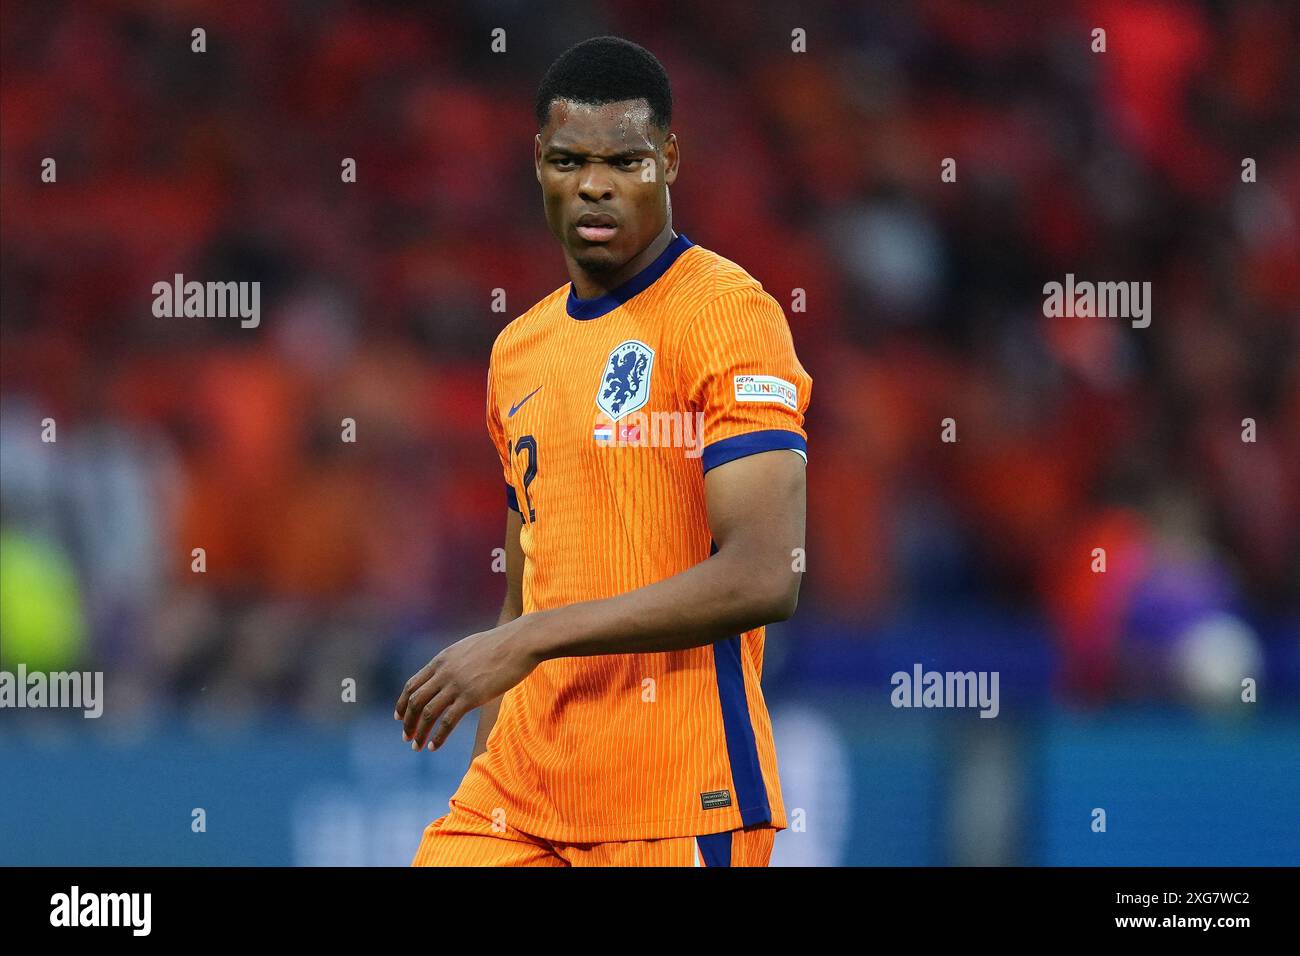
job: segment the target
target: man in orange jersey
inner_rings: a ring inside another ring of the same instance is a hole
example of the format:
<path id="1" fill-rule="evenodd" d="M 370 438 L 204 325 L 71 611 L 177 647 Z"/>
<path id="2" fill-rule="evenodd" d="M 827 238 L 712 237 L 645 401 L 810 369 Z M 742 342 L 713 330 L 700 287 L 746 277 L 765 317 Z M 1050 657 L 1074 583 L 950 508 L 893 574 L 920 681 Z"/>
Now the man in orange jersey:
<path id="1" fill-rule="evenodd" d="M 426 827 L 414 865 L 586 866 L 768 865 L 775 833 L 786 825 L 770 721 L 760 686 L 765 624 L 790 618 L 797 604 L 805 523 L 806 414 L 812 380 L 799 362 L 782 307 L 744 269 L 673 231 L 668 188 L 680 171 L 668 77 L 649 51 L 619 38 L 599 37 L 577 44 L 552 64 L 538 92 L 535 164 L 549 226 L 561 245 L 571 280 L 507 325 L 493 345 L 487 383 L 487 426 L 500 456 L 506 488 L 507 595 L 497 626 L 448 646 L 406 683 L 395 710 L 414 749 L 438 749 L 466 712 L 481 707 L 473 760 L 446 813 Z"/>

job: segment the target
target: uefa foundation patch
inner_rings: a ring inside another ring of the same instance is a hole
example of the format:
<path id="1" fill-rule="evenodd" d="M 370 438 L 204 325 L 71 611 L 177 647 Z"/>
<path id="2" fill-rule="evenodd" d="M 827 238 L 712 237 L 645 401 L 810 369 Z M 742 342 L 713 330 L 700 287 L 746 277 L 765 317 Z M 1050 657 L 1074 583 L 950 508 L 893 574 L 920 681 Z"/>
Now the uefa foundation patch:
<path id="1" fill-rule="evenodd" d="M 791 409 L 798 410 L 797 389 L 793 384 L 779 377 L 764 375 L 736 375 L 733 380 L 735 400 L 739 402 L 760 402 L 782 404 Z"/>

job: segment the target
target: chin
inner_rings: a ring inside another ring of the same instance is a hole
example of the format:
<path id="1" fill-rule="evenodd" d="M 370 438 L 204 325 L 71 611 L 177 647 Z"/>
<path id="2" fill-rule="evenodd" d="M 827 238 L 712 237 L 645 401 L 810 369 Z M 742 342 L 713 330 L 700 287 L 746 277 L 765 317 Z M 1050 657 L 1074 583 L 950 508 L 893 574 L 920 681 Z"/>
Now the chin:
<path id="1" fill-rule="evenodd" d="M 613 271 L 621 267 L 622 263 L 618 261 L 614 253 L 608 249 L 600 248 L 589 248 L 575 252 L 574 257 L 576 262 L 581 268 L 590 273 L 597 274 Z"/>

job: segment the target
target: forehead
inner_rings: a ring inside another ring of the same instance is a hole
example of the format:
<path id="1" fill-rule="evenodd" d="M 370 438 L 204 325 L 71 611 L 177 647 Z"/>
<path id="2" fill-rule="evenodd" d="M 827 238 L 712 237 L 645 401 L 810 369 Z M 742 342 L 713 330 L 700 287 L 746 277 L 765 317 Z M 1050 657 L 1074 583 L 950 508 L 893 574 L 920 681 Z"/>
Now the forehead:
<path id="1" fill-rule="evenodd" d="M 540 132 L 543 147 L 567 149 L 585 153 L 617 152 L 635 148 L 653 149 L 658 140 L 658 132 L 652 124 L 650 107 L 644 99 L 627 100 L 599 105 L 588 104 L 564 99 L 555 99 L 551 105 L 549 121 Z"/>

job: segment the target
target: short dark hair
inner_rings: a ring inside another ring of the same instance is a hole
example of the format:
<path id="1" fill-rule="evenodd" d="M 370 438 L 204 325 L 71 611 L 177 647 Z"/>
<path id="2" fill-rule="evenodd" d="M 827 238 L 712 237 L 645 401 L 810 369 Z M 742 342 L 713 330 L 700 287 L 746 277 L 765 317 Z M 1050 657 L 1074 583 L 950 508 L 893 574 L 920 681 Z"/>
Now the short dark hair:
<path id="1" fill-rule="evenodd" d="M 646 49 L 630 41 L 615 36 L 601 36 L 585 40 L 569 48 L 549 67 L 538 90 L 535 111 L 539 130 L 548 122 L 552 102 L 557 98 L 595 105 L 634 99 L 645 99 L 650 107 L 652 124 L 664 132 L 669 128 L 672 112 L 672 95 L 668 76 L 657 58 Z"/>

